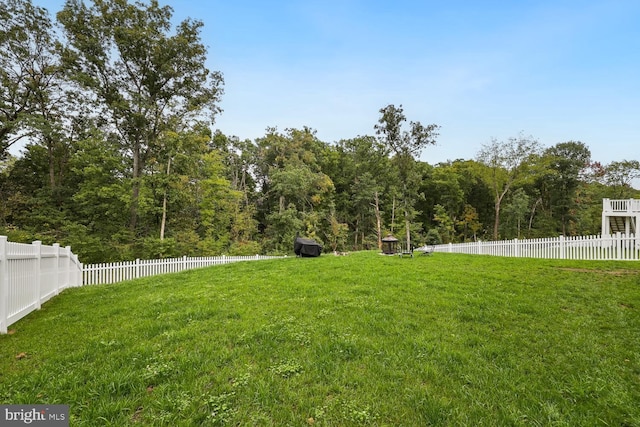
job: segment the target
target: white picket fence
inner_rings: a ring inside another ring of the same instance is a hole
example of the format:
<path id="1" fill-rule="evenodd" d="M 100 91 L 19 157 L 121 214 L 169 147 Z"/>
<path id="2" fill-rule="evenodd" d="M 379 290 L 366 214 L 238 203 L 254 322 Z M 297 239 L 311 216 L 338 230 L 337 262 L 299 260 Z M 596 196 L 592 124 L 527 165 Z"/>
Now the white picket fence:
<path id="1" fill-rule="evenodd" d="M 47 246 L 38 241 L 28 244 L 9 242 L 6 236 L 0 236 L 0 334 L 8 333 L 8 327 L 33 311 L 41 308 L 42 304 L 66 288 L 97 284 L 109 284 L 127 280 L 204 267 L 243 261 L 250 261 L 280 258 L 275 256 L 229 256 L 207 257 L 186 257 L 169 259 L 141 260 L 125 262 L 83 265 L 71 251 L 71 247 L 62 248 L 57 244 Z"/>
<path id="2" fill-rule="evenodd" d="M 577 236 L 531 239 L 522 240 L 518 239 L 500 241 L 476 242 L 436 245 L 434 251 L 440 252 L 511 257 L 520 257 L 558 259 L 591 260 L 640 260 L 640 235 L 628 235 L 618 233 L 614 235 Z"/>
<path id="3" fill-rule="evenodd" d="M 36 242 L 29 244 L 8 242 L 7 236 L 0 236 L 0 333 L 7 333 L 9 326 L 40 307 L 45 302 L 65 288 L 96 284 L 108 284 L 133 279 L 234 262 L 283 258 L 275 256 L 242 256 L 190 257 L 97 264 L 83 266 L 72 252 L 70 247 L 63 248 L 56 244 L 49 246 Z M 441 252 L 514 257 L 587 260 L 640 260 L 640 235 L 618 235 L 562 237 L 520 240 L 495 241 L 437 245 L 434 251 Z"/>
<path id="4" fill-rule="evenodd" d="M 104 284 L 108 284 L 133 279 L 183 271 L 198 268 L 244 261 L 251 261 L 283 258 L 279 256 L 265 256 L 261 255 L 245 256 L 227 256 L 223 255 L 214 257 L 187 257 L 166 259 L 144 260 L 140 260 L 111 263 L 85 265 L 83 268 L 83 285 Z"/>
<path id="5" fill-rule="evenodd" d="M 43 245 L 38 241 L 28 244 L 8 242 L 7 236 L 0 236 L 0 333 L 7 333 L 8 327 L 31 312 L 40 308 L 42 304 L 67 287 L 82 286 L 82 265 L 79 261 L 77 256 L 72 253 L 70 247 L 62 248 L 57 244 L 51 246 Z"/>

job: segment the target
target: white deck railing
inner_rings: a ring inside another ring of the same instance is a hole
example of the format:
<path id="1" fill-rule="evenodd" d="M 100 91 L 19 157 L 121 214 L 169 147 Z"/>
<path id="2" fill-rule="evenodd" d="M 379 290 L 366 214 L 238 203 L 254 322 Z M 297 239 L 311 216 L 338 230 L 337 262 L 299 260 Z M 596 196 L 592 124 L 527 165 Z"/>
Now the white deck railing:
<path id="1" fill-rule="evenodd" d="M 640 215 L 640 200 L 636 199 L 620 199 L 616 200 L 612 199 L 603 199 L 603 214 L 627 214 L 631 216 Z"/>
<path id="2" fill-rule="evenodd" d="M 614 235 L 602 236 L 597 235 L 591 236 L 577 236 L 533 239 L 523 240 L 516 239 L 502 241 L 476 242 L 453 244 L 436 245 L 434 252 L 441 252 L 512 257 L 544 258 L 551 259 L 596 260 L 640 260 L 640 235 L 627 235 L 618 233 Z"/>

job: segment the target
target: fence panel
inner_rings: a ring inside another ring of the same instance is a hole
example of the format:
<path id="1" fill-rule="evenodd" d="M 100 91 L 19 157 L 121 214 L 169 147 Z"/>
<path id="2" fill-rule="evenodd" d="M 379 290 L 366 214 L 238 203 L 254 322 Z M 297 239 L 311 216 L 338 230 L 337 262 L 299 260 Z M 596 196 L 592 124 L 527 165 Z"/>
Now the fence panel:
<path id="1" fill-rule="evenodd" d="M 52 246 L 48 246 L 38 245 L 40 248 L 40 299 L 39 303 L 41 304 L 49 299 L 57 293 L 59 284 L 58 285 L 59 275 L 59 244 L 55 244 Z"/>
<path id="2" fill-rule="evenodd" d="M 70 247 L 62 248 L 57 244 L 47 246 L 37 242 L 26 244 L 8 242 L 6 236 L 0 236 L 0 333 L 6 333 L 9 325 L 19 320 L 67 287 L 94 284 L 109 284 L 138 278 L 236 262 L 282 258 L 274 256 L 248 256 L 188 257 L 154 260 L 141 260 L 113 263 L 96 264 L 84 266 L 72 252 Z M 580 236 L 500 241 L 437 245 L 434 251 L 441 252 L 513 257 L 548 258 L 587 260 L 640 260 L 640 235 L 623 235 L 619 233 L 615 235 L 599 236 Z"/>
<path id="3" fill-rule="evenodd" d="M 43 245 L 39 241 L 28 244 L 9 242 L 6 236 L 0 236 L 0 333 L 7 333 L 8 326 L 16 322 L 31 312 L 40 308 L 42 304 L 57 294 L 63 289 L 70 286 L 77 286 L 81 284 L 82 265 L 68 247 L 62 250 L 57 243 L 51 246 Z"/>
<path id="4" fill-rule="evenodd" d="M 561 236 L 553 238 L 540 238 L 524 240 L 515 239 L 513 240 L 449 244 L 435 245 L 435 252 L 441 252 L 513 257 L 584 260 L 640 260 L 640 235 L 627 235 L 619 233 L 615 235 L 601 236 L 597 235 L 589 236 Z"/>
<path id="5" fill-rule="evenodd" d="M 110 284 L 133 279 L 153 276 L 162 274 L 173 273 L 192 269 L 225 264 L 236 262 L 262 260 L 282 258 L 278 256 L 264 256 L 260 255 L 250 256 L 228 256 L 223 255 L 214 257 L 188 257 L 164 259 L 146 260 L 134 260 L 136 261 L 114 263 L 85 265 L 83 268 L 83 279 L 82 281 L 84 285 L 104 284 Z"/>

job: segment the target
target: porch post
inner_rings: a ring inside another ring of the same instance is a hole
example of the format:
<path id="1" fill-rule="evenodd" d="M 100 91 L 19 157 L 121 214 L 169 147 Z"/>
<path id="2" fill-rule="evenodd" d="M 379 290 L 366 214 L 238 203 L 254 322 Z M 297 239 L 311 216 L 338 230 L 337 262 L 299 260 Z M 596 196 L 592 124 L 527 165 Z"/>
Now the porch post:
<path id="1" fill-rule="evenodd" d="M 602 213 L 602 221 L 601 236 L 603 237 L 607 235 L 609 235 L 609 228 L 607 212 L 609 205 L 610 207 L 609 199 L 605 198 L 604 200 L 603 198 Z"/>

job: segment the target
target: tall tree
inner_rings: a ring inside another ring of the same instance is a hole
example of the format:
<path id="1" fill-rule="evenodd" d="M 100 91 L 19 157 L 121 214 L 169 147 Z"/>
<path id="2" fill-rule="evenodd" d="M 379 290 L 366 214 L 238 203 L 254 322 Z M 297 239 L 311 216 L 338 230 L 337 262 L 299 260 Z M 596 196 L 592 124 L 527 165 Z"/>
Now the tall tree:
<path id="1" fill-rule="evenodd" d="M 620 161 L 614 161 L 605 166 L 604 181 L 614 189 L 614 197 L 619 198 L 624 198 L 631 197 L 631 194 L 635 193 L 632 186 L 633 181 L 640 178 L 640 161 L 634 160 L 624 160 Z"/>
<path id="2" fill-rule="evenodd" d="M 282 133 L 273 128 L 267 129 L 267 135 L 257 140 L 255 171 L 261 196 L 258 200 L 260 228 L 264 231 L 268 241 L 268 246 L 280 251 L 285 247 L 289 248 L 296 234 L 304 232 L 312 237 L 328 213 L 327 209 L 331 206 L 334 190 L 333 182 L 323 171 L 319 162 L 327 145 L 317 138 L 314 130 L 306 127 L 302 129 L 287 129 Z"/>
<path id="3" fill-rule="evenodd" d="M 559 212 L 562 226 L 562 235 L 568 234 L 569 221 L 571 220 L 571 211 L 574 206 L 576 193 L 581 180 L 581 176 L 583 172 L 589 165 L 591 161 L 591 153 L 587 146 L 581 142 L 577 141 L 570 141 L 559 143 L 545 150 L 545 154 L 548 158 L 551 174 L 549 175 L 551 182 L 550 187 L 556 196 L 553 204 Z"/>
<path id="4" fill-rule="evenodd" d="M 499 141 L 494 138 L 489 144 L 483 145 L 477 156 L 480 163 L 486 166 L 484 178 L 493 191 L 494 201 L 494 218 L 493 239 L 498 240 L 499 232 L 501 205 L 504 198 L 517 180 L 530 178 L 525 173 L 529 160 L 540 151 L 540 143 L 536 140 L 521 134 L 517 137 L 511 137 L 506 141 Z"/>
<path id="5" fill-rule="evenodd" d="M 354 249 L 358 250 L 358 239 L 360 239 L 360 244 L 364 246 L 367 235 L 374 231 L 376 236 L 377 245 L 380 249 L 382 236 L 379 200 L 379 195 L 382 190 L 380 186 L 370 172 L 365 172 L 356 178 L 350 190 L 350 198 L 352 205 L 354 216 Z"/>
<path id="6" fill-rule="evenodd" d="M 406 119 L 402 106 L 396 107 L 391 104 L 380 110 L 381 116 L 374 128 L 381 141 L 394 153 L 399 177 L 404 214 L 407 250 L 411 249 L 411 216 L 416 197 L 416 191 L 419 181 L 414 174 L 416 159 L 427 146 L 435 144 L 438 133 L 439 126 L 435 124 L 424 126 L 419 122 L 409 122 L 409 130 L 402 129 Z"/>
<path id="7" fill-rule="evenodd" d="M 322 163 L 323 172 L 327 173 L 333 181 L 335 188 L 335 196 L 336 216 L 349 224 L 352 233 L 353 249 L 357 250 L 364 245 L 373 246 L 370 242 L 376 241 L 380 249 L 383 235 L 383 210 L 388 198 L 391 207 L 391 201 L 389 188 L 395 185 L 392 178 L 393 174 L 388 155 L 389 151 L 378 139 L 372 136 L 360 136 L 355 138 L 339 141 L 335 146 L 331 146 L 328 154 L 324 156 Z"/>
<path id="8" fill-rule="evenodd" d="M 201 20 L 183 20 L 172 33 L 172 9 L 168 6 L 161 7 L 156 0 L 131 4 L 126 0 L 95 0 L 89 7 L 81 0 L 68 0 L 57 16 L 64 29 L 68 42 L 63 58 L 72 78 L 92 93 L 100 103 L 102 116 L 108 120 L 119 137 L 123 148 L 129 153 L 131 164 L 131 201 L 129 226 L 134 231 L 136 227 L 141 180 L 146 158 L 162 133 L 190 122 L 207 118 L 211 121 L 219 110 L 218 104 L 223 80 L 220 73 L 209 71 L 205 65 L 207 51 L 200 38 Z"/>
<path id="9" fill-rule="evenodd" d="M 64 92 L 60 90 L 60 71 L 58 57 L 55 51 L 55 38 L 51 20 L 46 9 L 34 6 L 30 0 L 0 0 L 0 158 L 4 156 L 8 147 L 24 137 L 33 134 L 35 129 L 40 129 L 44 137 L 52 137 L 53 130 L 51 124 L 46 121 L 51 118 L 57 98 Z"/>
<path id="10" fill-rule="evenodd" d="M 516 231 L 515 236 L 520 239 L 521 236 L 521 227 L 522 223 L 526 218 L 526 216 L 529 211 L 530 199 L 523 188 L 517 188 L 512 194 L 505 207 L 504 210 L 507 215 L 515 224 Z"/>

